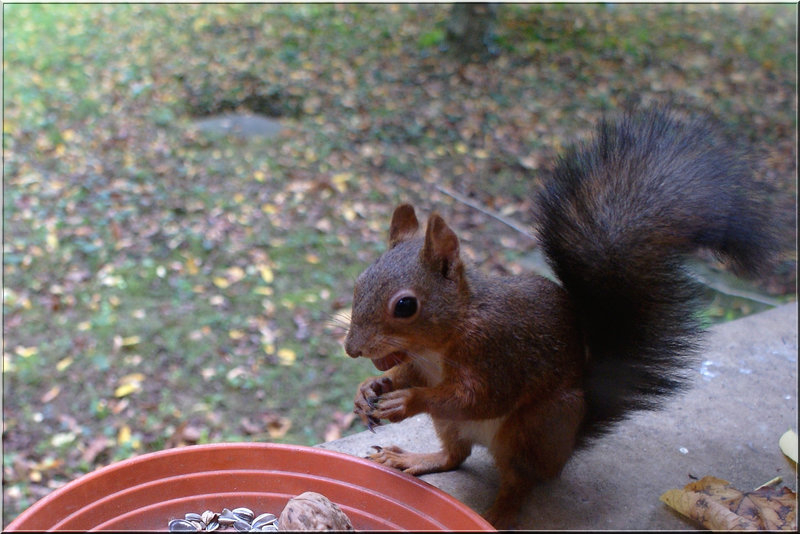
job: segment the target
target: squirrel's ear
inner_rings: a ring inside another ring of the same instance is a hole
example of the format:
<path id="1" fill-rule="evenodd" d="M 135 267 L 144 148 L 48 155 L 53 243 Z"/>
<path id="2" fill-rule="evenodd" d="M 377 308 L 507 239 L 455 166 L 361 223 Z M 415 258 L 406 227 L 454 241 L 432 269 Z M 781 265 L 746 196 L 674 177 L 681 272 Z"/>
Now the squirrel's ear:
<path id="1" fill-rule="evenodd" d="M 453 275 L 455 271 L 461 267 L 459 240 L 454 232 L 445 222 L 442 217 L 434 213 L 428 220 L 424 245 L 421 253 L 424 261 L 448 279 L 454 279 Z"/>
<path id="2" fill-rule="evenodd" d="M 413 237 L 416 233 L 419 227 L 419 223 L 416 217 L 414 209 L 410 204 L 402 204 L 395 209 L 390 226 L 389 237 L 389 244 L 391 249 L 399 243 L 407 240 Z"/>

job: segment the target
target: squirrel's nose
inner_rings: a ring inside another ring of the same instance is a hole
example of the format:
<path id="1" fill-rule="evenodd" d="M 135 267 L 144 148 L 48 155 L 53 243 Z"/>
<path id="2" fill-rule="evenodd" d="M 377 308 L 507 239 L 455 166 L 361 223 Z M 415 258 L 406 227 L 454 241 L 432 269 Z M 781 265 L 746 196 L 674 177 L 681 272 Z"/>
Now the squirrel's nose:
<path id="1" fill-rule="evenodd" d="M 347 354 L 352 358 L 356 358 L 361 357 L 362 353 L 361 349 L 356 347 L 353 341 L 350 333 L 347 334 L 344 344 L 344 349 Z"/>
<path id="2" fill-rule="evenodd" d="M 361 356 L 362 355 L 362 351 L 354 348 L 348 344 L 346 344 L 345 347 L 345 352 L 352 358 L 357 358 Z"/>

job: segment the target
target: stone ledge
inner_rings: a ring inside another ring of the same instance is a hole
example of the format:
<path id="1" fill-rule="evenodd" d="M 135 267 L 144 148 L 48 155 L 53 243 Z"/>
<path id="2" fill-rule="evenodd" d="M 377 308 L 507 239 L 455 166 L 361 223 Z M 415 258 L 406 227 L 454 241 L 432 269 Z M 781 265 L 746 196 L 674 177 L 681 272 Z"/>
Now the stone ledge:
<path id="1" fill-rule="evenodd" d="M 796 466 L 779 451 L 778 440 L 787 429 L 797 428 L 797 380 L 798 326 L 797 303 L 792 303 L 711 329 L 691 390 L 667 403 L 663 411 L 639 414 L 619 426 L 618 430 L 572 458 L 559 479 L 536 486 L 521 517 L 522 529 L 597 529 L 668 530 L 698 528 L 675 513 L 658 500 L 663 491 L 681 487 L 708 474 L 725 479 L 744 490 L 756 487 L 779 475 L 792 490 L 797 490 Z M 396 424 L 389 424 L 318 446 L 362 457 L 369 453 L 372 445 L 397 445 L 416 452 L 436 451 L 440 445 L 427 415 L 420 415 Z M 456 471 L 421 476 L 423 480 L 447 492 L 479 512 L 484 512 L 493 500 L 499 479 L 486 449 L 476 446 L 471 457 Z"/>

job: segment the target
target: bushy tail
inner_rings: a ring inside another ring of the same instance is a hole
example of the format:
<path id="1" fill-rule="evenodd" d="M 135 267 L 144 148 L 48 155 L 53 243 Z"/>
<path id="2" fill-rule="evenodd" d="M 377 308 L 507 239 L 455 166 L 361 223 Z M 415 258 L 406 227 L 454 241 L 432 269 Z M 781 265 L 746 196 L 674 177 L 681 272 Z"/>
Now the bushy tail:
<path id="1" fill-rule="evenodd" d="M 720 140 L 709 127 L 700 122 L 682 122 L 671 116 L 668 110 L 658 109 L 628 114 L 617 122 L 602 122 L 592 143 L 572 149 L 558 161 L 553 178 L 539 198 L 541 241 L 552 268 L 572 298 L 582 326 L 591 362 L 586 381 L 587 405 L 586 436 L 596 435 L 634 410 L 655 408 L 663 398 L 683 387 L 700 332 L 697 314 L 697 287 L 681 267 L 684 254 L 705 246 L 729 260 L 739 274 L 754 274 L 767 263 L 775 244 L 764 207 L 758 198 L 748 162 Z"/>

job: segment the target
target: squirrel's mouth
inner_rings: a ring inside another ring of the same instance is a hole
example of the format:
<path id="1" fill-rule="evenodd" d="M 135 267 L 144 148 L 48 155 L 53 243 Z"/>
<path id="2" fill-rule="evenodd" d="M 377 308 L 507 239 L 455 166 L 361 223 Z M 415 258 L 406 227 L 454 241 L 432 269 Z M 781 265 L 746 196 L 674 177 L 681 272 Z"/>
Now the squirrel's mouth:
<path id="1" fill-rule="evenodd" d="M 384 372 L 399 364 L 404 362 L 408 356 L 405 352 L 398 351 L 377 359 L 371 359 L 374 366 L 379 370 Z"/>

